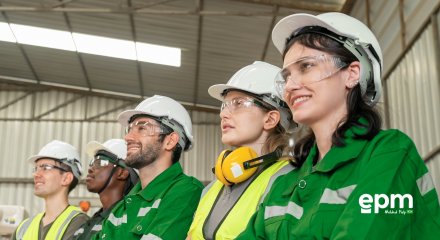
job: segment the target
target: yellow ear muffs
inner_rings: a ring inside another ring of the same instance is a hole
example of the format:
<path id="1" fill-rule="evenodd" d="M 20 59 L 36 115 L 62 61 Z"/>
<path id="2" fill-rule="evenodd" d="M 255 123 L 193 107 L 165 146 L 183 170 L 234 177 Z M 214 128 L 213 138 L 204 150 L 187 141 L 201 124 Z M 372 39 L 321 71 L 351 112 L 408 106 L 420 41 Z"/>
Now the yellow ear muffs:
<path id="1" fill-rule="evenodd" d="M 248 161 L 257 157 L 257 153 L 249 147 L 240 147 L 232 151 L 230 150 L 224 150 L 219 156 L 216 163 L 215 170 L 215 174 L 218 180 L 224 184 L 229 186 L 233 184 L 242 182 L 246 180 L 250 177 L 256 172 L 257 168 L 253 167 L 249 168 L 245 168 L 244 163 Z"/>

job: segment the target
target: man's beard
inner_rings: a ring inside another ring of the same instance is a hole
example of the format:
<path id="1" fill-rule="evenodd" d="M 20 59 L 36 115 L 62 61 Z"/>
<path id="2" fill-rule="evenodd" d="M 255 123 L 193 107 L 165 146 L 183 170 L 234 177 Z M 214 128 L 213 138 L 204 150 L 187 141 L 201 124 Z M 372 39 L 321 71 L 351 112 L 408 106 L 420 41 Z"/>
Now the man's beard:
<path id="1" fill-rule="evenodd" d="M 126 157 L 125 162 L 127 166 L 137 169 L 140 169 L 151 164 L 155 162 L 159 155 L 161 148 L 161 144 L 158 140 L 156 143 L 145 146 L 145 150 L 143 145 L 139 152 L 137 152 L 130 155 Z"/>

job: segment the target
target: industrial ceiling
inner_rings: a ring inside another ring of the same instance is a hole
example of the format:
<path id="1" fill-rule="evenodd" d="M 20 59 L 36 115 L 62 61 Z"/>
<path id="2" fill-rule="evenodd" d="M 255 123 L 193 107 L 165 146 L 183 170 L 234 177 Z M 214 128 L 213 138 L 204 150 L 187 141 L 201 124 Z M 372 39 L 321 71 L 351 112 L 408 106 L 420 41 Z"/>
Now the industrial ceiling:
<path id="1" fill-rule="evenodd" d="M 91 95 L 108 95 L 116 98 L 137 99 L 157 94 L 171 97 L 183 103 L 188 107 L 207 110 L 218 106 L 218 101 L 210 97 L 207 92 L 208 87 L 214 84 L 225 83 L 238 69 L 259 59 L 277 65 L 281 65 L 281 58 L 271 42 L 271 28 L 283 17 L 293 13 L 302 12 L 316 14 L 329 11 L 350 13 L 354 0 L 321 0 L 317 1 L 297 0 L 130 0 L 66 0 L 62 1 L 44 0 L 39 1 L 19 0 L 0 0 L 0 22 L 12 23 L 101 36 L 132 41 L 163 45 L 182 49 L 181 67 L 175 67 L 137 61 L 113 58 L 8 42 L 0 42 L 0 89 L 24 90 L 29 92 L 52 88 L 78 92 Z"/>

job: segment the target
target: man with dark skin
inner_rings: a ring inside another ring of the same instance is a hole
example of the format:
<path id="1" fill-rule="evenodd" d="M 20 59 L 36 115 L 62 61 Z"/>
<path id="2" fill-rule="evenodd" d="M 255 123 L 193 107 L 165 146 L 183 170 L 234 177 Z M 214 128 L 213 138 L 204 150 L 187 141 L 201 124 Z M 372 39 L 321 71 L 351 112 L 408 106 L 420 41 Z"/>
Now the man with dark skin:
<path id="1" fill-rule="evenodd" d="M 121 139 L 111 139 L 102 144 L 95 141 L 89 142 L 87 146 L 87 153 L 92 160 L 90 162 L 86 182 L 87 188 L 89 192 L 98 193 L 103 207 L 95 213 L 92 218 L 81 227 L 75 234 L 75 239 L 89 239 L 95 234 L 100 231 L 102 227 L 101 224 L 103 220 L 107 218 L 115 204 L 123 198 L 139 180 L 137 173 L 132 168 L 128 168 L 125 164 L 124 161 L 127 151 L 125 141 Z"/>

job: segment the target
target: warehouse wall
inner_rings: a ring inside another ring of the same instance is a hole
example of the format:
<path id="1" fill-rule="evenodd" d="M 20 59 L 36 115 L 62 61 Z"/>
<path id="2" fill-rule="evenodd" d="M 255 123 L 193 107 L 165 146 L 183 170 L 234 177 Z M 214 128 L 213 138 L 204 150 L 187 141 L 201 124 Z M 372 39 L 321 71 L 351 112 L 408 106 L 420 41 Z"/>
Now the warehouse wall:
<path id="1" fill-rule="evenodd" d="M 420 154 L 425 160 L 435 184 L 439 197 L 440 195 L 440 82 L 440 58 L 439 33 L 440 19 L 439 10 L 440 0 L 395 0 L 385 1 L 371 0 L 369 1 L 357 1 L 351 14 L 365 23 L 369 23 L 373 31 L 377 36 L 381 45 L 384 56 L 384 76 L 383 80 L 384 95 L 379 105 L 383 110 L 386 128 L 397 128 L 409 135 L 415 143 Z M 369 10 L 368 18 L 365 10 Z"/>
<path id="2" fill-rule="evenodd" d="M 0 204 L 24 205 L 29 212 L 33 214 L 43 209 L 43 201 L 33 196 L 32 165 L 25 160 L 30 156 L 36 153 L 47 143 L 54 139 L 65 141 L 77 147 L 80 152 L 84 173 L 87 169 L 88 157 L 85 151 L 87 143 L 93 139 L 102 142 L 111 138 L 123 138 L 123 129 L 116 121 L 117 115 L 125 109 L 135 108 L 135 104 L 129 105 L 125 101 L 99 97 L 83 96 L 78 94 L 60 91 L 50 91 L 36 92 L 29 94 L 23 91 L 0 91 L 0 106 L 12 105 L 0 109 Z M 184 153 L 181 163 L 186 173 L 196 177 L 205 183 L 211 181 L 214 177 L 211 170 L 217 156 L 223 148 L 220 137 L 219 117 L 217 113 L 210 113 L 195 111 L 190 111 L 193 122 L 193 131 L 195 142 L 194 147 L 188 152 Z M 86 199 L 98 204 L 97 195 L 88 192 L 83 183 L 70 194 L 72 204 L 81 200 Z M 15 99 L 21 99 L 15 103 Z"/>

